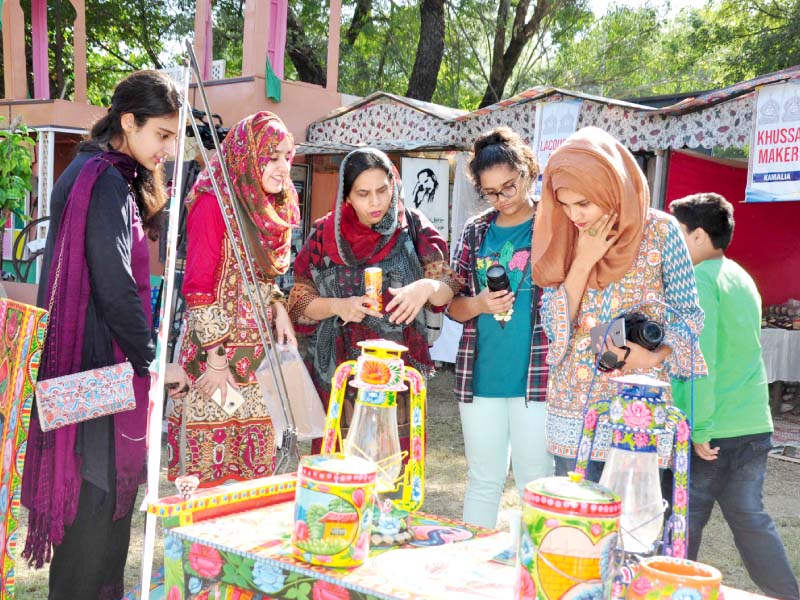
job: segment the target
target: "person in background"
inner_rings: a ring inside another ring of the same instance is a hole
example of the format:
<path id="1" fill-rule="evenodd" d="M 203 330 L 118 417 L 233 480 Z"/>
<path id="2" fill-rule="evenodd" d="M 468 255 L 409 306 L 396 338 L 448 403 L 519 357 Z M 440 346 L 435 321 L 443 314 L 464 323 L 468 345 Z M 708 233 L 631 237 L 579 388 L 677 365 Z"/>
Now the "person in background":
<path id="1" fill-rule="evenodd" d="M 676 219 L 651 207 L 647 182 L 631 153 L 618 141 L 600 128 L 588 127 L 573 133 L 550 157 L 544 170 L 542 196 L 534 229 L 532 264 L 533 281 L 544 289 L 541 318 L 549 340 L 546 438 L 549 451 L 555 455 L 555 475 L 565 475 L 574 465 L 585 421 L 596 421 L 596 414 L 586 407 L 588 402 L 612 397 L 618 386 L 612 379 L 626 373 L 645 374 L 658 379 L 706 373 L 700 350 L 694 351 L 695 363 L 691 364 L 691 346 L 683 320 L 696 335 L 702 327 L 702 312 L 698 303 L 691 262 Z M 622 349 L 609 342 L 606 349 L 616 357 L 609 372 L 595 372 L 596 355 L 591 343 L 591 329 L 634 309 L 666 325 L 663 342 L 652 351 L 629 340 Z M 598 426 L 586 479 L 599 480 L 611 437 L 607 422 Z M 662 436 L 659 442 L 663 466 L 671 453 L 671 436 Z M 681 315 L 681 319 L 647 300 L 665 302 Z"/>
<path id="2" fill-rule="evenodd" d="M 246 250 L 252 255 L 257 281 L 278 343 L 296 344 L 296 337 L 275 278 L 288 270 L 290 257 L 291 229 L 299 223 L 298 197 L 289 176 L 295 149 L 294 141 L 283 122 L 273 113 L 261 111 L 243 119 L 230 130 L 221 147 L 221 154 L 213 157 L 187 197 L 187 254 L 183 290 L 187 305 L 186 332 L 179 360 L 193 384 L 186 399 L 167 403 L 169 457 L 168 476 L 171 481 L 182 474 L 181 456 L 186 474 L 199 476 L 201 487 L 267 476 L 274 472 L 275 434 L 255 373 L 264 358 L 264 350 L 247 289 L 235 257 L 236 250 L 244 261 Z M 224 191 L 221 162 L 225 160 L 233 185 L 233 198 L 225 192 L 222 202 L 234 227 L 235 239 L 230 239 L 211 180 L 212 172 Z M 233 218 L 234 202 L 240 212 L 248 243 L 247 248 Z M 228 394 L 238 395 L 239 406 L 230 412 L 223 410 Z M 186 444 L 182 443 L 182 425 L 185 429 Z M 259 293 L 249 277 L 253 293 Z"/>
<path id="3" fill-rule="evenodd" d="M 545 446 L 544 430 L 547 371 L 547 339 L 538 317 L 541 289 L 532 284 L 530 275 L 532 231 L 537 208 L 532 189 L 538 174 L 538 165 L 531 149 L 509 127 L 501 127 L 480 135 L 474 142 L 469 170 L 476 189 L 489 208 L 467 221 L 459 239 L 452 266 L 465 283 L 448 308 L 449 317 L 464 324 L 455 366 L 455 393 L 459 406 L 468 468 L 463 520 L 489 528 L 496 527 L 498 511 L 511 459 L 515 482 L 522 498 L 526 483 L 552 474 L 553 461 Z M 511 288 L 493 292 L 487 285 L 487 269 L 500 265 L 506 272 Z"/>
<path id="4" fill-rule="evenodd" d="M 51 556 L 48 600 L 118 600 L 124 595 L 123 578 L 130 537 L 130 527 L 137 491 L 146 478 L 146 435 L 150 381 L 148 367 L 156 354 L 152 337 L 148 233 L 154 240 L 160 225 L 158 217 L 166 201 L 161 163 L 173 150 L 179 126 L 180 93 L 168 75 L 155 71 L 138 71 L 116 85 L 107 114 L 96 123 L 74 159 L 55 184 L 51 198 L 51 219 L 45 250 L 38 305 L 51 310 L 39 378 L 47 379 L 128 361 L 134 370 L 135 409 L 42 433 L 36 410 L 32 411 L 22 487 L 22 504 L 29 509 L 28 535 L 22 555 L 39 568 Z"/>
<path id="5" fill-rule="evenodd" d="M 309 335 L 310 373 L 323 403 L 327 406 L 334 372 L 340 363 L 357 357 L 361 351 L 358 342 L 379 338 L 391 340 L 407 347 L 404 360 L 428 378 L 434 371 L 426 336 L 425 306 L 442 307 L 450 301 L 459 284 L 447 261 L 448 251 L 446 241 L 422 213 L 404 206 L 400 178 L 387 155 L 379 150 L 364 148 L 352 152 L 343 159 L 340 169 L 340 184 L 334 209 L 315 223 L 294 264 L 294 282 L 289 301 L 291 318 Z M 382 311 L 376 309 L 370 297 L 365 295 L 364 272 L 369 266 L 382 269 Z M 398 395 L 398 418 L 402 450 L 408 450 L 408 394 Z M 344 416 L 348 417 L 353 402 L 348 402 Z"/>
<path id="6" fill-rule="evenodd" d="M 733 534 L 736 546 L 751 579 L 767 596 L 788 600 L 800 599 L 797 581 L 774 522 L 764 508 L 762 494 L 773 425 L 769 407 L 768 385 L 760 341 L 761 319 L 761 298 L 754 281 L 739 264 L 725 256 L 734 231 L 733 206 L 718 193 L 700 193 L 671 202 L 670 210 L 679 222 L 694 266 L 700 305 L 706 314 L 700 345 L 708 367 L 708 377 L 694 381 L 693 404 L 689 382 L 673 381 L 674 401 L 692 420 L 692 452 L 690 469 L 688 558 L 697 560 L 703 532 L 716 501 Z"/>

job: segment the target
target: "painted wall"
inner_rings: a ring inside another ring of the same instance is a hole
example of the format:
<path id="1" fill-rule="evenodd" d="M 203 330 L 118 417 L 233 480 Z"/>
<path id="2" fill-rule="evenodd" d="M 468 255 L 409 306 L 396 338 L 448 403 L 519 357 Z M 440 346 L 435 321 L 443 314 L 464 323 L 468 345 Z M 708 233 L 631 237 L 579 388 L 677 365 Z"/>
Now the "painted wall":
<path id="1" fill-rule="evenodd" d="M 715 160 L 693 152 L 673 151 L 670 155 L 666 193 L 666 206 L 674 200 L 690 194 L 702 192 L 716 192 L 726 197 L 734 206 L 735 228 L 733 240 L 726 255 L 740 263 L 751 275 L 758 286 L 764 304 L 782 303 L 791 297 L 800 299 L 800 206 L 800 202 L 783 202 L 756 204 L 743 204 L 747 177 L 747 165 L 742 161 L 725 161 Z"/>
<path id="2" fill-rule="evenodd" d="M 266 98 L 264 79 L 248 77 L 206 83 L 206 91 L 212 111 L 222 117 L 225 126 L 231 126 L 243 118 L 260 110 L 269 110 L 276 114 L 283 120 L 298 142 L 305 140 L 308 125 L 340 106 L 341 102 L 340 95 L 319 86 L 300 82 L 286 81 L 282 82 L 282 99 L 280 103 L 276 103 Z M 191 88 L 190 97 L 195 108 L 202 110 L 202 101 L 196 88 Z"/>

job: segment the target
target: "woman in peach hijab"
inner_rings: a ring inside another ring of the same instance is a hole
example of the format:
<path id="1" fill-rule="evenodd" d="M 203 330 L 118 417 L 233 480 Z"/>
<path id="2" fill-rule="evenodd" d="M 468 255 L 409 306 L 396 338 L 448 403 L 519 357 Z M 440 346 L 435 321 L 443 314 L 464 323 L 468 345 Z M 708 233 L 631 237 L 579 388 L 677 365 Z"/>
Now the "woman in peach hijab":
<path id="1" fill-rule="evenodd" d="M 548 449 L 555 457 L 556 475 L 563 475 L 573 467 L 583 427 L 586 402 L 612 397 L 617 385 L 609 378 L 636 372 L 667 381 L 672 377 L 689 377 L 693 367 L 696 375 L 706 371 L 699 349 L 695 344 L 695 365 L 690 365 L 690 349 L 685 322 L 696 336 L 701 331 L 703 314 L 699 306 L 692 265 L 678 224 L 670 215 L 648 207 L 650 198 L 646 180 L 631 153 L 607 132 L 590 126 L 573 134 L 551 155 L 543 174 L 543 190 L 533 236 L 532 275 L 535 283 L 544 289 L 541 312 L 542 322 L 550 342 L 548 360 L 550 367 L 547 398 L 546 436 Z M 596 355 L 591 343 L 590 329 L 634 310 L 664 325 L 664 341 L 652 351 L 629 340 L 621 349 L 608 342 L 605 364 L 614 368 L 607 372 L 595 371 Z M 598 482 L 609 444 L 610 427 L 598 425 L 587 478 Z M 651 299 L 667 303 L 681 315 L 682 319 L 653 303 L 635 306 Z M 661 457 L 668 458 L 670 437 L 658 440 Z"/>

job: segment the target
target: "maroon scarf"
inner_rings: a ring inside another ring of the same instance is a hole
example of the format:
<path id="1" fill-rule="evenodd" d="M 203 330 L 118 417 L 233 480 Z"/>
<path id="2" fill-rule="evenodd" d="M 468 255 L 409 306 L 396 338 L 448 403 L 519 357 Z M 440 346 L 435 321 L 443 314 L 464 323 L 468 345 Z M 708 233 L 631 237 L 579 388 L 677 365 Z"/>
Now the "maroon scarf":
<path id="1" fill-rule="evenodd" d="M 104 171 L 113 165 L 129 183 L 135 178 L 138 164 L 133 158 L 118 152 L 104 152 L 87 160 L 72 186 L 57 233 L 47 285 L 46 308 L 53 304 L 38 377 L 43 380 L 81 371 L 85 322 L 91 290 L 85 251 L 86 223 L 94 186 Z M 22 504 L 29 509 L 28 537 L 22 555 L 38 568 L 51 558 L 51 545 L 63 542 L 65 528 L 74 521 L 81 487 L 80 457 L 75 452 L 77 425 L 70 425 L 47 433 L 41 430 L 36 411 L 32 411 L 22 487 Z M 134 377 L 136 408 L 132 411 L 116 414 L 114 418 L 117 474 L 117 499 L 114 520 L 128 513 L 134 502 L 144 463 L 145 441 L 121 438 L 120 431 L 143 433 L 142 422 L 146 427 L 148 377 Z M 61 268 L 57 289 L 53 290 L 60 253 Z M 124 358 L 115 344 L 115 356 L 120 363 Z"/>

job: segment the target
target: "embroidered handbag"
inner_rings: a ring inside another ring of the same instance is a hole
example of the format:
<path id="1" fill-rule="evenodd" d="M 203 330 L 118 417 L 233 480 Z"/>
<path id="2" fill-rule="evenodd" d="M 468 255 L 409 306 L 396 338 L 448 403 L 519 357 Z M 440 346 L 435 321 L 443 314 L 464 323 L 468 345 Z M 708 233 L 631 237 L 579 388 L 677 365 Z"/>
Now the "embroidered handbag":
<path id="1" fill-rule="evenodd" d="M 37 382 L 35 386 L 35 395 L 41 431 L 48 431 L 71 424 L 135 408 L 135 398 L 133 386 L 133 369 L 129 361 L 112 365 L 79 372 Z M 48 311 L 52 315 L 54 301 L 60 276 L 64 250 L 62 241 Z"/>
<path id="2" fill-rule="evenodd" d="M 36 387 L 36 400 L 41 430 L 47 431 L 86 420 L 134 409 L 135 401 L 133 386 L 133 369 L 130 363 L 126 362 L 104 367 L 85 371 L 37 382 Z"/>

